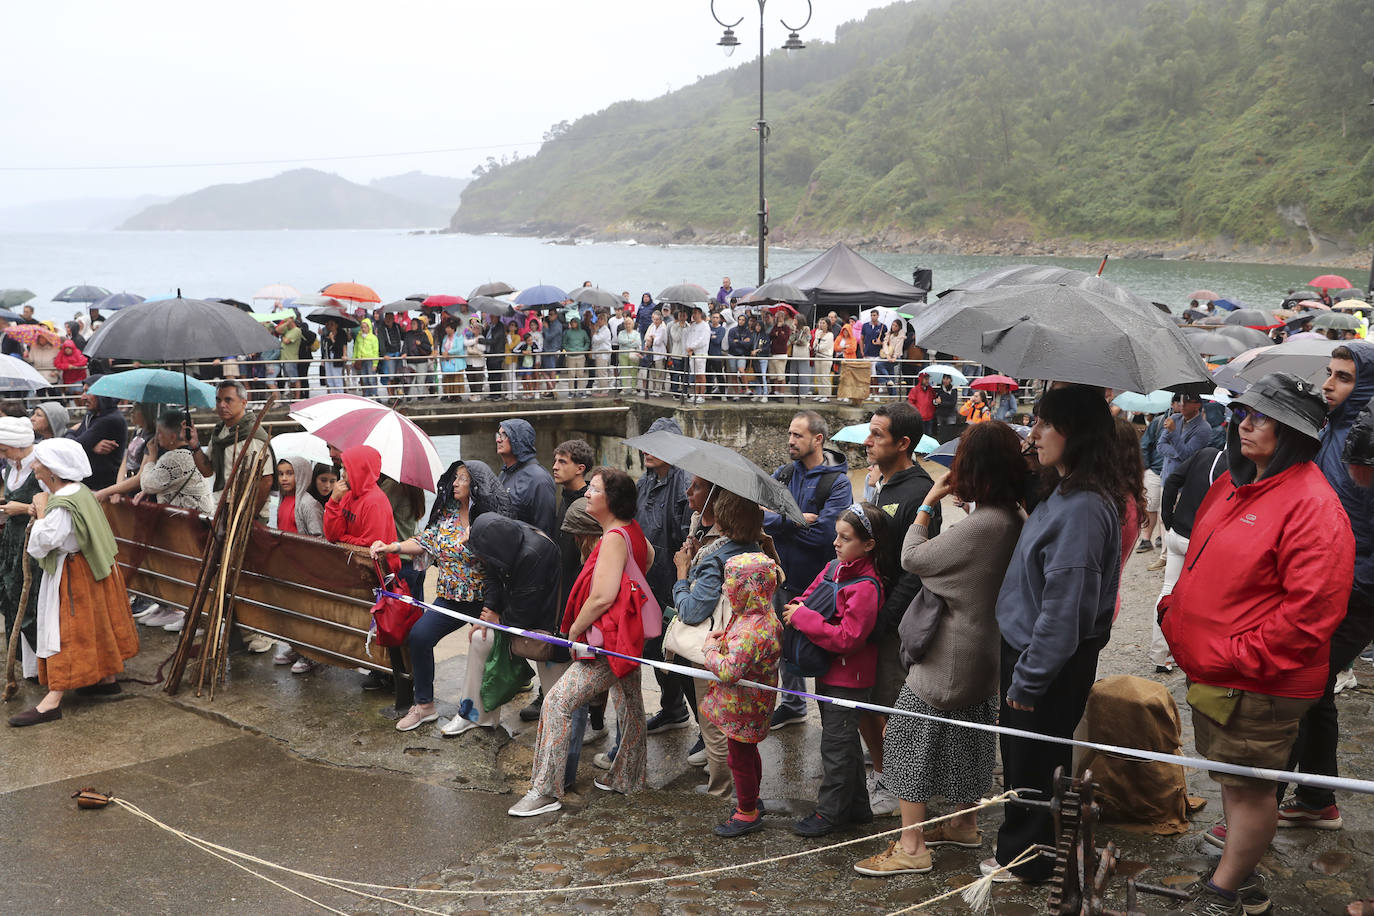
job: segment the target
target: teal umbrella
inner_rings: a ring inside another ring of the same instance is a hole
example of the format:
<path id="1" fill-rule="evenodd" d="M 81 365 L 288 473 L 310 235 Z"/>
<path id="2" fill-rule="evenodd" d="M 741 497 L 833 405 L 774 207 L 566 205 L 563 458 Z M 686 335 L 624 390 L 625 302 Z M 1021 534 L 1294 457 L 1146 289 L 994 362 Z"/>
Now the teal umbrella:
<path id="1" fill-rule="evenodd" d="M 27 289 L 10 288 L 0 290 L 0 308 L 9 309 L 15 308 L 35 298 L 35 294 Z"/>
<path id="2" fill-rule="evenodd" d="M 1168 411 L 1174 395 L 1168 390 L 1156 390 L 1146 394 L 1131 392 L 1124 392 L 1116 396 L 1112 403 L 1126 412 L 1131 413 L 1158 414 Z"/>
<path id="3" fill-rule="evenodd" d="M 91 394 L 123 400 L 144 403 L 183 404 L 188 407 L 214 408 L 216 391 L 214 386 L 179 372 L 161 369 L 139 368 L 112 373 L 99 378 L 90 388 Z"/>
<path id="4" fill-rule="evenodd" d="M 831 437 L 831 441 L 854 444 L 862 444 L 868 437 L 870 430 L 870 425 L 865 423 L 850 425 L 842 428 Z M 941 444 L 931 436 L 923 435 L 913 451 L 919 454 L 930 454 Z"/>

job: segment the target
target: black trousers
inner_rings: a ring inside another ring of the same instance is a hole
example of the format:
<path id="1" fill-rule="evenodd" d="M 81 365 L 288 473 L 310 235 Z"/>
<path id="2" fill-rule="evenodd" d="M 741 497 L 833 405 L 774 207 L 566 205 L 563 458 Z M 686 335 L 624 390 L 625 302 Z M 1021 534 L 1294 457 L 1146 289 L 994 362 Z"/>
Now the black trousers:
<path id="1" fill-rule="evenodd" d="M 1374 604 L 1362 597 L 1352 593 L 1346 616 L 1333 634 L 1330 644 L 1330 670 L 1323 695 L 1307 712 L 1300 722 L 1298 735 L 1290 755 L 1288 769 L 1308 774 L 1338 776 L 1337 747 L 1340 737 L 1334 686 L 1337 675 L 1355 659 L 1374 637 Z M 1299 786 L 1294 793 L 1299 803 L 1315 810 L 1336 804 L 1335 795 L 1331 790 Z M 1279 783 L 1277 793 L 1280 804 L 1285 794 L 1287 783 Z"/>
<path id="2" fill-rule="evenodd" d="M 858 724 L 860 714 L 857 710 L 829 703 L 819 703 L 822 728 L 820 747 L 822 778 L 818 794 L 817 811 L 830 823 L 841 826 L 851 823 L 864 824 L 872 821 Z M 818 681 L 815 692 L 819 695 L 867 702 L 870 698 L 872 688 L 851 688 L 828 685 Z"/>
<path id="3" fill-rule="evenodd" d="M 654 674 L 661 691 L 660 706 L 661 710 L 681 710 L 689 707 L 693 718 L 697 718 L 697 702 L 691 677 L 654 667 Z M 663 636 L 645 642 L 644 658 L 663 662 Z"/>
<path id="4" fill-rule="evenodd" d="M 1082 642 L 1030 711 L 1014 710 L 1006 702 L 1006 689 L 1010 685 L 1020 653 L 1003 640 L 1001 647 L 1002 704 L 999 713 L 999 723 L 1004 726 L 1059 737 L 1071 737 L 1083 714 L 1094 679 L 1102 641 Z M 1053 778 L 1056 768 L 1062 767 L 1066 775 L 1072 775 L 1072 746 L 1002 735 L 1000 741 L 1003 766 L 1003 784 L 1007 789 L 1036 790 L 1025 794 L 1030 799 L 1047 800 L 1053 795 Z M 1043 844 L 1053 847 L 1056 842 L 1052 815 L 1048 810 L 1032 809 L 1007 803 L 1004 820 L 997 837 L 996 860 L 1002 864 L 1010 863 L 1032 845 Z M 1044 881 L 1052 875 L 1053 858 L 1040 857 L 1017 868 L 1014 873 L 1026 881 Z"/>

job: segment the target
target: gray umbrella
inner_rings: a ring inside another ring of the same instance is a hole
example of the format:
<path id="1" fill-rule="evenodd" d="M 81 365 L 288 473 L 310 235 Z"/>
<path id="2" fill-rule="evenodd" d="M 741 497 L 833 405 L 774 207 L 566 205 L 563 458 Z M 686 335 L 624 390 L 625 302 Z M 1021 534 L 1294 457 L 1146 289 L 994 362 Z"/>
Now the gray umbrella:
<path id="1" fill-rule="evenodd" d="M 667 287 L 657 297 L 658 301 L 682 304 L 699 303 L 706 303 L 713 297 L 706 289 L 697 284 L 687 283 L 682 283 Z"/>
<path id="2" fill-rule="evenodd" d="M 970 278 L 939 294 L 942 298 L 953 292 L 995 288 L 999 286 L 1052 284 L 1078 287 L 1107 297 L 1121 304 L 1145 311 L 1160 308 L 1159 304 L 1153 303 L 1119 285 L 1094 274 L 1067 268 L 1032 264 L 1021 264 L 989 270 Z M 1168 311 L 1167 306 L 1162 309 Z"/>
<path id="3" fill-rule="evenodd" d="M 1324 382 L 1331 351 L 1341 345 L 1341 341 L 1314 339 L 1303 339 L 1290 341 L 1258 351 L 1248 358 L 1235 360 L 1217 372 L 1218 382 L 1233 390 L 1239 390 L 1275 371 L 1285 371 L 1315 383 Z"/>
<path id="4" fill-rule="evenodd" d="M 1203 331 L 1186 334 L 1188 342 L 1197 354 L 1228 358 L 1238 356 L 1251 348 L 1242 342 L 1222 333 L 1218 331 Z"/>
<path id="5" fill-rule="evenodd" d="M 810 300 L 804 292 L 791 284 L 780 281 L 770 281 L 759 287 L 740 301 L 744 303 L 759 304 L 775 304 L 782 303 L 796 306 L 811 305 Z"/>
<path id="6" fill-rule="evenodd" d="M 1326 329 L 1345 330 L 1357 330 L 1362 326 L 1358 317 L 1342 312 L 1327 312 L 1319 315 L 1313 320 L 1312 326 L 1314 330 Z"/>
<path id="7" fill-rule="evenodd" d="M 55 295 L 52 301 L 90 303 L 96 302 L 110 295 L 110 291 L 100 287 L 87 285 L 77 285 L 65 288 Z"/>
<path id="8" fill-rule="evenodd" d="M 320 324 L 333 320 L 341 327 L 352 328 L 360 327 L 360 323 L 358 319 L 346 313 L 340 308 L 322 307 L 305 316 L 307 321 Z"/>
<path id="9" fill-rule="evenodd" d="M 620 296 L 603 289 L 595 287 L 579 287 L 570 294 L 570 298 L 575 302 L 593 307 L 614 310 L 622 307 L 623 301 Z"/>
<path id="10" fill-rule="evenodd" d="M 1279 323 L 1272 313 L 1266 313 L 1258 309 L 1238 309 L 1226 315 L 1224 321 L 1225 326 L 1266 327 L 1271 327 Z"/>
<path id="11" fill-rule="evenodd" d="M 656 431 L 625 440 L 625 444 L 651 455 L 690 474 L 701 477 L 720 487 L 774 511 L 801 526 L 808 525 L 800 508 L 786 487 L 753 462 L 736 452 L 720 445 L 666 431 Z"/>
<path id="12" fill-rule="evenodd" d="M 408 299 L 403 299 L 377 307 L 380 312 L 384 314 L 389 313 L 399 313 L 419 310 L 422 303 Z"/>
<path id="13" fill-rule="evenodd" d="M 467 298 L 470 300 L 480 296 L 493 297 L 510 294 L 516 292 L 515 288 L 504 282 L 499 281 L 482 284 L 473 289 Z"/>
<path id="14" fill-rule="evenodd" d="M 108 318 L 87 344 L 84 353 L 89 357 L 151 361 L 181 361 L 225 357 L 271 350 L 278 346 L 278 340 L 247 314 L 231 306 L 199 300 L 181 298 L 179 290 L 176 298 L 143 302 L 118 311 Z"/>
<path id="15" fill-rule="evenodd" d="M 35 298 L 35 294 L 27 289 L 9 288 L 0 290 L 0 308 L 9 309 L 15 308 Z"/>
<path id="16" fill-rule="evenodd" d="M 515 310 L 511 303 L 485 295 L 475 295 L 468 298 L 468 305 L 474 310 L 500 317 L 511 317 L 515 315 Z"/>
<path id="17" fill-rule="evenodd" d="M 983 363 L 1013 377 L 1049 379 L 1103 386 L 1126 391 L 1149 391 L 1209 379 L 1207 367 L 1168 317 L 1155 309 L 1124 308 L 1117 301 L 1072 285 L 999 286 L 984 290 L 956 292 L 933 303 L 913 307 L 912 338 L 919 345 Z"/>
<path id="18" fill-rule="evenodd" d="M 1236 340 L 1250 348 L 1270 346 L 1275 342 L 1264 332 L 1255 328 L 1243 326 L 1226 325 L 1215 329 L 1214 333 Z"/>

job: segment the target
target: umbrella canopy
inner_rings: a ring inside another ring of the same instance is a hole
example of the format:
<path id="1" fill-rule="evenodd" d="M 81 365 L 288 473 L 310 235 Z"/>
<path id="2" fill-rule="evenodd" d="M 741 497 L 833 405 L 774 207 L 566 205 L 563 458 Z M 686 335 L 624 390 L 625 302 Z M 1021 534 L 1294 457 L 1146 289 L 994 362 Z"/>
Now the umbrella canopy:
<path id="1" fill-rule="evenodd" d="M 140 303 L 117 312 L 109 317 L 87 344 L 84 352 L 87 357 L 157 361 L 179 361 L 233 356 L 275 349 L 278 345 L 276 339 L 248 315 L 231 306 L 199 300 L 178 297 Z"/>
<path id="2" fill-rule="evenodd" d="M 1272 345 L 1274 341 L 1262 331 L 1251 327 L 1232 325 L 1223 325 L 1210 332 L 1239 341 L 1249 348 L 1262 347 Z M 1186 329 L 1184 333 L 1198 333 L 1199 329 Z"/>
<path id="3" fill-rule="evenodd" d="M 1332 274 L 1326 274 L 1315 277 L 1306 284 L 1310 287 L 1321 289 L 1344 289 L 1352 287 L 1353 284 L 1343 276 Z"/>
<path id="4" fill-rule="evenodd" d="M 1361 326 L 1361 322 L 1357 316 L 1344 312 L 1334 311 L 1319 315 L 1314 319 L 1312 325 L 1312 329 L 1354 330 L 1358 330 Z"/>
<path id="5" fill-rule="evenodd" d="M 293 406 L 289 415 L 315 436 L 342 449 L 365 444 L 374 447 L 381 456 L 381 472 L 399 482 L 416 486 L 433 492 L 444 467 L 430 438 L 409 419 L 371 399 L 345 394 L 332 394 L 298 401 Z"/>
<path id="6" fill-rule="evenodd" d="M 1353 288 L 1339 290 L 1330 294 L 1333 298 L 1342 300 L 1347 299 L 1365 299 L 1365 294 L 1363 290 Z"/>
<path id="7" fill-rule="evenodd" d="M 961 438 L 954 438 L 942 444 L 926 455 L 927 459 L 947 468 L 951 467 L 960 443 Z M 1011 425 L 1011 429 L 1023 440 L 1030 434 L 1030 427 L 1019 425 Z"/>
<path id="8" fill-rule="evenodd" d="M 942 364 L 933 364 L 921 370 L 920 375 L 928 375 L 938 384 L 941 379 L 947 375 L 951 377 L 954 384 L 961 387 L 968 385 L 969 381 L 965 374 L 954 367 Z"/>
<path id="9" fill-rule="evenodd" d="M 1125 411 L 1131 413 L 1158 414 L 1168 410 L 1172 401 L 1173 393 L 1165 390 L 1158 390 L 1145 394 L 1130 392 L 1124 392 L 1116 396 L 1111 403 Z"/>
<path id="10" fill-rule="evenodd" d="M 993 269 L 977 275 L 940 294 L 941 299 L 954 292 L 988 289 L 1004 286 L 1042 285 L 1046 284 L 1070 286 L 1087 290 L 1114 300 L 1122 305 L 1144 311 L 1155 310 L 1154 304 L 1119 285 L 1094 274 L 1066 268 L 1044 265 L 1025 264 Z"/>
<path id="11" fill-rule="evenodd" d="M 1224 324 L 1230 326 L 1242 326 L 1256 328 L 1270 328 L 1275 326 L 1280 322 L 1276 322 L 1272 313 L 1257 309 L 1246 308 L 1232 311 L 1225 319 Z"/>
<path id="12" fill-rule="evenodd" d="M 108 311 L 117 311 L 128 306 L 135 305 L 145 301 L 144 296 L 123 292 L 109 295 L 89 305 L 91 310 Z"/>
<path id="13" fill-rule="evenodd" d="M 337 322 L 340 327 L 354 328 L 359 327 L 359 320 L 348 314 L 340 308 L 333 308 L 325 307 L 312 312 L 305 316 L 307 320 L 315 323 L 322 324 L 330 320 Z"/>
<path id="14" fill-rule="evenodd" d="M 4 336 L 17 340 L 27 345 L 31 345 L 40 340 L 44 340 L 55 346 L 59 343 L 60 339 L 58 335 L 39 324 L 20 324 L 9 327 L 4 330 Z"/>
<path id="15" fill-rule="evenodd" d="M 511 317 L 515 316 L 515 310 L 511 303 L 490 296 L 480 295 L 474 295 L 467 300 L 467 304 L 474 310 L 500 317 Z"/>
<path id="16" fill-rule="evenodd" d="M 912 325 L 912 339 L 921 346 L 976 359 L 1014 377 L 1052 379 L 1133 391 L 1146 391 L 1209 378 L 1207 368 L 1169 318 L 1156 310 L 1122 309 L 1120 302 L 1076 286 L 1049 285 L 1005 286 L 984 290 L 957 292 L 921 308 Z"/>
<path id="17" fill-rule="evenodd" d="M 854 444 L 861 444 L 866 440 L 870 432 L 870 425 L 866 423 L 845 426 L 831 436 L 831 440 L 836 442 Z"/>
<path id="18" fill-rule="evenodd" d="M 21 321 L 23 317 L 19 314 L 6 309 L 0 308 L 0 319 L 11 321 Z"/>
<path id="19" fill-rule="evenodd" d="M 784 304 L 795 306 L 810 306 L 810 301 L 805 292 L 794 285 L 780 280 L 775 280 L 766 283 L 757 288 L 741 299 L 743 303 Z"/>
<path id="20" fill-rule="evenodd" d="M 63 302 L 69 302 L 92 303 L 100 300 L 111 294 L 109 290 L 96 286 L 86 285 L 77 285 L 65 288 L 54 296 L 52 301 Z"/>
<path id="21" fill-rule="evenodd" d="M 1297 302 L 1298 307 L 1309 310 L 1316 310 L 1323 311 L 1330 310 L 1331 307 L 1317 300 L 1312 299 L 1308 299 Z"/>
<path id="22" fill-rule="evenodd" d="M 184 404 L 189 407 L 214 408 L 216 391 L 214 386 L 180 372 L 161 369 L 139 368 L 116 372 L 100 377 L 90 388 L 91 394 L 123 400 L 167 404 Z"/>
<path id="23" fill-rule="evenodd" d="M 425 297 L 422 301 L 422 305 L 427 308 L 432 308 L 445 309 L 456 306 L 467 304 L 467 300 L 461 296 L 440 294 Z"/>
<path id="24" fill-rule="evenodd" d="M 36 297 L 34 293 L 26 289 L 16 288 L 0 289 L 0 308 L 7 309 L 16 308 Z"/>
<path id="25" fill-rule="evenodd" d="M 623 307 L 623 301 L 620 296 L 602 288 L 594 287 L 580 287 L 570 294 L 573 301 L 583 305 L 614 310 Z M 516 301 L 520 303 L 520 296 L 516 296 Z"/>
<path id="26" fill-rule="evenodd" d="M 795 317 L 800 315 L 797 309 L 785 302 L 778 302 L 768 307 L 767 311 L 775 314 L 781 312 L 789 314 Z"/>
<path id="27" fill-rule="evenodd" d="M 332 465 L 334 460 L 330 457 L 327 442 L 307 432 L 282 433 L 271 438 L 272 453 L 278 458 L 303 457 L 315 464 Z"/>
<path id="28" fill-rule="evenodd" d="M 299 291 L 291 285 L 280 283 L 267 285 L 254 292 L 251 298 L 255 300 L 267 300 L 278 301 L 299 296 Z"/>
<path id="29" fill-rule="evenodd" d="M 1020 387 L 1016 380 L 1004 375 L 997 374 L 975 378 L 969 383 L 969 387 L 976 390 L 995 391 L 1002 389 L 1011 390 L 1016 390 Z"/>
<path id="30" fill-rule="evenodd" d="M 560 288 L 547 284 L 540 284 L 522 289 L 514 298 L 515 304 L 527 307 L 547 306 L 557 304 L 568 298 L 568 294 Z M 620 301 L 617 296 L 616 302 Z"/>
<path id="31" fill-rule="evenodd" d="M 703 303 L 707 302 L 713 297 L 706 289 L 697 284 L 689 283 L 680 283 L 666 288 L 657 296 L 658 301 L 682 304 Z"/>
<path id="32" fill-rule="evenodd" d="M 321 294 L 342 300 L 364 303 L 381 303 L 380 296 L 371 288 L 359 283 L 349 281 L 333 283 L 321 289 Z"/>
<path id="33" fill-rule="evenodd" d="M 469 300 L 479 296 L 495 297 L 505 295 L 516 292 L 515 288 L 502 281 L 496 281 L 482 284 L 474 288 L 468 297 Z"/>
<path id="34" fill-rule="evenodd" d="M 417 311 L 421 307 L 421 303 L 407 299 L 403 299 L 380 306 L 377 310 L 384 314 L 390 313 L 395 314 L 403 313 L 411 311 Z"/>
<path id="35" fill-rule="evenodd" d="M 806 527 L 807 522 L 794 498 L 785 486 L 747 458 L 721 445 L 665 431 L 656 431 L 625 440 L 625 444 L 657 458 L 782 515 L 800 526 Z"/>
<path id="36" fill-rule="evenodd" d="M 1199 302 L 1206 301 L 1210 302 L 1222 298 L 1212 290 L 1202 289 L 1191 292 L 1186 298 L 1191 301 L 1197 301 Z"/>
<path id="37" fill-rule="evenodd" d="M 938 440 L 928 435 L 923 435 L 913 450 L 918 454 L 925 455 L 929 455 L 935 451 L 940 445 Z"/>
<path id="38" fill-rule="evenodd" d="M 1189 344 L 1198 355 L 1228 358 L 1238 356 L 1254 346 L 1217 331 L 1201 331 L 1186 335 Z"/>
<path id="39" fill-rule="evenodd" d="M 1218 383 L 1231 390 L 1241 390 L 1271 372 L 1286 371 L 1317 384 L 1324 382 L 1331 352 L 1342 342 L 1326 339 L 1289 340 L 1280 345 L 1249 351 L 1218 371 L 1215 376 Z"/>
<path id="40" fill-rule="evenodd" d="M 1213 306 L 1228 311 L 1232 311 L 1243 308 L 1248 309 L 1252 307 L 1240 300 L 1225 298 L 1213 300 Z"/>
<path id="41" fill-rule="evenodd" d="M 0 355 L 0 390 L 16 390 L 21 389 L 31 391 L 52 387 L 52 383 L 42 375 L 28 363 L 18 357 L 7 355 Z"/>
<path id="42" fill-rule="evenodd" d="M 310 294 L 297 297 L 292 301 L 292 307 L 299 309 L 324 308 L 345 309 L 344 303 L 338 299 L 333 297 L 315 294 Z"/>

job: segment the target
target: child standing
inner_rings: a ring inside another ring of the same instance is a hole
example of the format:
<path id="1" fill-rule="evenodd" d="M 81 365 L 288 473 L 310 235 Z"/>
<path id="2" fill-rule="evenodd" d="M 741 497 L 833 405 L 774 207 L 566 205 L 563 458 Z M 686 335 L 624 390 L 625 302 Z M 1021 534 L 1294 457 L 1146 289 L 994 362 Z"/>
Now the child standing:
<path id="1" fill-rule="evenodd" d="M 832 657 L 828 670 L 816 678 L 817 695 L 867 702 L 875 679 L 877 647 L 868 641 L 884 598 L 875 559 L 881 553 L 886 534 L 886 517 L 875 505 L 854 503 L 836 520 L 835 561 L 827 565 L 802 595 L 784 608 L 783 620 Z M 793 832 L 806 837 L 820 837 L 848 824 L 866 824 L 873 820 L 868 798 L 858 727 L 859 711 L 823 701 L 819 703 L 823 731 L 820 745 L 823 774 L 815 813 L 794 824 Z"/>
<path id="2" fill-rule="evenodd" d="M 781 624 L 773 611 L 773 598 L 778 582 L 779 566 L 764 553 L 743 553 L 729 559 L 724 566 L 724 592 L 734 615 L 726 629 L 709 634 L 704 645 L 705 667 L 722 680 L 710 684 L 699 711 L 728 737 L 728 764 L 734 783 L 737 805 L 730 818 L 713 829 L 721 837 L 737 837 L 763 828 L 758 805 L 762 766 L 757 744 L 767 737 L 776 693 L 759 688 L 738 685 L 739 680 L 751 680 L 766 684 L 777 684 L 781 643 Z"/>

